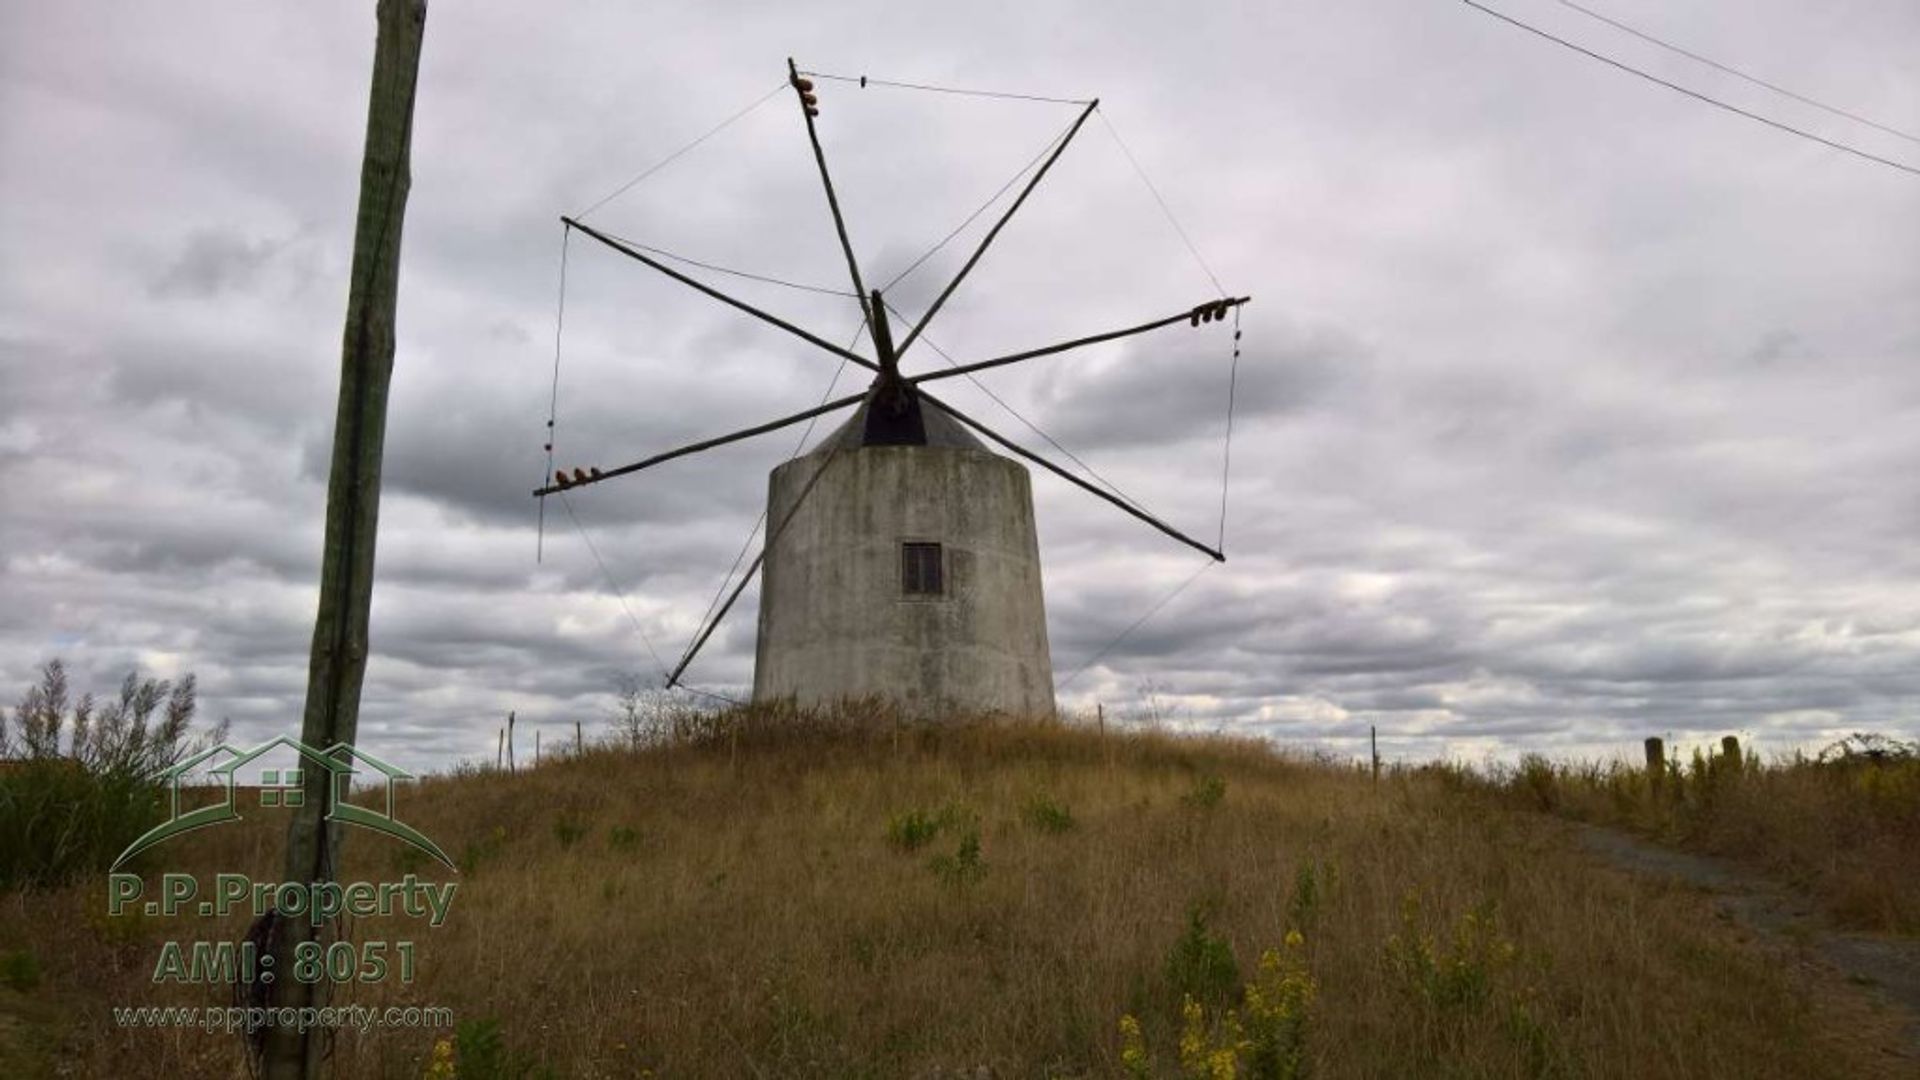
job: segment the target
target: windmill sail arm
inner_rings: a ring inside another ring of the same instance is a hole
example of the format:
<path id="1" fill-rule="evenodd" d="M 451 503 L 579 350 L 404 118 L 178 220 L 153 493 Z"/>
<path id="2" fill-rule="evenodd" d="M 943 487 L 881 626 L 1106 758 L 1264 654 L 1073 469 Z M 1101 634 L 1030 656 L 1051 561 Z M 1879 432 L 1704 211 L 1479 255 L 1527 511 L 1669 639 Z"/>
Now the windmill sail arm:
<path id="1" fill-rule="evenodd" d="M 664 264 L 633 248 L 570 217 L 561 218 L 566 225 L 635 260 L 698 291 L 798 337 L 832 354 L 871 370 L 878 371 L 878 364 L 845 348 L 836 345 L 779 317 L 770 314 L 701 282 Z"/>
<path id="2" fill-rule="evenodd" d="M 1029 180 L 1018 196 L 988 232 L 962 267 L 900 343 L 897 352 L 903 356 L 948 299 L 978 262 L 1000 232 L 1062 154 L 1085 122 L 1098 107 L 1098 99 L 1089 103 L 1052 152 Z"/>
<path id="3" fill-rule="evenodd" d="M 740 595 L 759 572 L 764 563 L 766 552 L 764 545 L 741 577 L 740 581 L 693 642 L 664 682 L 664 689 L 674 689 L 679 683 L 679 679 L 717 628 Z"/>
<path id="4" fill-rule="evenodd" d="M 872 320 L 873 312 L 869 304 L 868 295 L 849 237 L 844 217 L 833 185 L 815 123 L 818 108 L 811 103 L 812 83 L 802 78 L 792 58 L 788 58 L 789 82 L 802 106 L 802 115 L 841 247 L 846 261 L 856 297 L 868 319 Z"/>
<path id="5" fill-rule="evenodd" d="M 1174 539 L 1208 555 L 1218 562 L 1226 561 L 1223 553 L 1187 535 L 1154 516 L 1122 500 L 1110 493 L 1065 470 L 1037 454 L 1015 443 L 922 390 L 920 396 L 982 435 L 1019 456 L 1041 466 L 1098 497 Z"/>
<path id="6" fill-rule="evenodd" d="M 810 409 L 745 429 L 682 446 L 629 464 L 605 471 L 597 471 L 578 480 L 550 483 L 532 492 L 537 498 L 636 472 L 664 462 L 767 433 L 858 403 L 866 397 L 866 390 L 829 401 Z"/>
<path id="7" fill-rule="evenodd" d="M 954 377 L 1058 353 L 1151 331 L 1185 320 L 1197 322 L 1198 313 L 1209 310 L 1218 312 L 1250 302 L 1251 297 L 1240 297 L 1221 301 L 1210 301 L 1173 315 L 1137 325 L 992 359 L 965 364 L 912 377 L 906 381 L 914 384 Z"/>
<path id="8" fill-rule="evenodd" d="M 783 534 L 822 477 L 838 458 L 841 447 L 836 444 L 816 468 L 796 498 L 793 504 L 769 532 L 762 548 L 727 598 L 690 645 L 676 666 L 669 674 L 665 683 L 666 689 L 672 689 L 738 599 L 763 566 L 767 552 Z"/>

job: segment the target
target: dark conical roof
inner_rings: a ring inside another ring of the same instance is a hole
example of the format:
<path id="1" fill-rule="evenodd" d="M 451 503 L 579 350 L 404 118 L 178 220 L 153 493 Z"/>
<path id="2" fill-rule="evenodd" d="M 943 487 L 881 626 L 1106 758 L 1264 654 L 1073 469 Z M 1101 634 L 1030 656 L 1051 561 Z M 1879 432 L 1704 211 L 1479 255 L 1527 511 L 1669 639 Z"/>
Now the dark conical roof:
<path id="1" fill-rule="evenodd" d="M 912 445 L 988 451 L 987 447 L 964 425 L 935 403 L 925 401 L 917 394 L 907 390 L 903 408 L 890 405 L 883 397 L 883 387 L 877 379 L 874 389 L 847 420 L 820 442 L 814 452 L 835 447 L 853 449 L 867 446 Z"/>

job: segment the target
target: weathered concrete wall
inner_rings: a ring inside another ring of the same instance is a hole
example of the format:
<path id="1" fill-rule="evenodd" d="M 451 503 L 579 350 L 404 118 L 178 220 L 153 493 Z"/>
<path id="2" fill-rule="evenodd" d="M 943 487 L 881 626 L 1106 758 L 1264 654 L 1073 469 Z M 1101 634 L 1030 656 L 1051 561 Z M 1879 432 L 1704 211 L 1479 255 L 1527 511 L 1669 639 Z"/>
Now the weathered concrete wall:
<path id="1" fill-rule="evenodd" d="M 933 446 L 869 446 L 841 449 L 768 554 L 763 573 L 754 692 L 756 702 L 791 697 L 804 705 L 872 694 L 892 698 L 919 716 L 953 708 L 1051 715 L 1055 704 L 1029 477 L 1021 464 L 983 450 Z M 901 544 L 908 541 L 939 542 L 944 548 L 946 595 L 924 599 L 902 595 Z M 770 475 L 769 523 L 781 521 L 828 454 L 817 452 L 782 465 Z"/>

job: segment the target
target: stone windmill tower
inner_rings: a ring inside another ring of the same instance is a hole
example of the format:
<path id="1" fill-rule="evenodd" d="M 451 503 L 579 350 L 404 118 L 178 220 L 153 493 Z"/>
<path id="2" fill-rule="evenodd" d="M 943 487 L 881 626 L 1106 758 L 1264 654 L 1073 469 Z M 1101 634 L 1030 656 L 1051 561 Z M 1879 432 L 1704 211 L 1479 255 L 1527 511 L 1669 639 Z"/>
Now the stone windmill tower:
<path id="1" fill-rule="evenodd" d="M 1066 471 L 932 396 L 925 384 L 1187 322 L 1193 326 L 1222 319 L 1249 298 L 1221 297 L 1145 323 L 995 358 L 906 376 L 899 362 L 1091 115 L 1098 101 L 1087 101 L 1077 118 L 955 276 L 896 346 L 887 300 L 864 284 L 817 134 L 815 85 L 789 62 L 789 81 L 799 105 L 874 354 L 862 356 L 696 280 L 624 241 L 566 217 L 565 225 L 667 276 L 874 373 L 868 389 L 777 420 L 668 451 L 619 468 L 561 471 L 534 495 L 544 497 L 853 407 L 853 415 L 810 451 L 775 468 L 769 478 L 767 542 L 732 592 L 710 617 L 666 680 L 673 686 L 757 573 L 763 577 L 753 691 L 755 702 L 791 699 L 808 706 L 867 696 L 890 698 L 921 715 L 953 710 L 1043 715 L 1054 712 L 1053 680 L 1031 489 L 1026 467 L 982 441 L 1049 470 L 1181 542 L 1224 562 L 1221 552 L 1185 535 L 1133 503 Z"/>
<path id="2" fill-rule="evenodd" d="M 792 697 L 804 705 L 850 696 L 889 696 L 918 712 L 957 708 L 1031 715 L 1053 713 L 1054 699 L 1033 504 L 1027 470 L 1016 461 L 991 452 L 960 422 L 916 393 L 894 373 L 883 371 L 856 413 L 812 452 L 776 468 L 770 477 L 769 520 L 789 522 L 768 550 L 764 565 L 754 683 L 755 701 Z M 883 306 L 875 325 L 886 326 Z"/>

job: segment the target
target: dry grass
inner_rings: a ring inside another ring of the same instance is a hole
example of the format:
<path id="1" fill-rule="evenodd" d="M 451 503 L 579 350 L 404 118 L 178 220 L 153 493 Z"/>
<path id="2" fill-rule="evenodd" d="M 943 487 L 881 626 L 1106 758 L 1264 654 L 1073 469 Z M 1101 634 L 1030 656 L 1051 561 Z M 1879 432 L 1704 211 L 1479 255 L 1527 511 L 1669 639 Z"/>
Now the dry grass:
<path id="1" fill-rule="evenodd" d="M 1510 804 L 1557 813 L 1585 821 L 1627 827 L 1659 840 L 1734 859 L 1813 895 L 1839 925 L 1850 929 L 1920 935 L 1920 749 L 1871 738 L 1857 745 L 1851 739 L 1821 759 L 1797 754 L 1767 763 L 1751 753 L 1731 755 L 1706 748 L 1671 755 L 1657 792 L 1646 769 L 1620 761 L 1560 763 L 1530 757 L 1515 769 L 1488 776 L 1457 775 L 1467 786 L 1496 788 Z"/>
<path id="2" fill-rule="evenodd" d="M 1250 1024 L 1258 1011 L 1234 989 L 1255 980 L 1260 953 L 1277 947 L 1298 969 L 1292 989 L 1302 1063 L 1317 1077 L 1859 1077 L 1883 1067 L 1827 1013 L 1825 988 L 1798 983 L 1734 941 L 1696 898 L 1597 870 L 1562 843 L 1556 823 L 1465 797 L 1442 775 L 1407 773 L 1373 786 L 1362 772 L 1284 757 L 1251 743 L 1139 733 L 1108 736 L 1056 724 L 899 729 L 886 719 L 747 717 L 740 728 L 639 751 L 602 749 L 509 776 L 487 773 L 429 779 L 402 796 L 402 815 L 468 862 L 449 923 L 438 931 L 360 920 L 350 936 L 421 941 L 418 982 L 352 987 L 339 1000 L 448 1004 L 465 1020 L 495 1019 L 509 1052 L 558 1076 L 1124 1076 L 1122 1016 L 1137 1017 L 1148 1075 L 1179 1074 L 1183 990 L 1195 993 L 1204 1026 L 1235 1009 Z M 33 950 L 45 977 L 35 996 L 71 1007 L 50 1055 L 84 1075 L 235 1076 L 237 1040 L 189 1031 L 116 1031 L 109 1006 L 170 999 L 148 982 L 158 940 L 215 935 L 202 922 L 100 918 L 105 887 L 98 881 L 10 898 L 0 948 Z M 279 822 L 251 822 L 174 842 L 168 869 L 270 871 Z M 420 1077 L 429 1064 L 434 1034 L 339 1035 L 333 1058 L 340 1076 Z M 415 868 L 389 840 L 354 833 L 342 877 L 377 879 Z M 210 990 L 185 989 L 171 1000 L 218 1002 Z"/>

